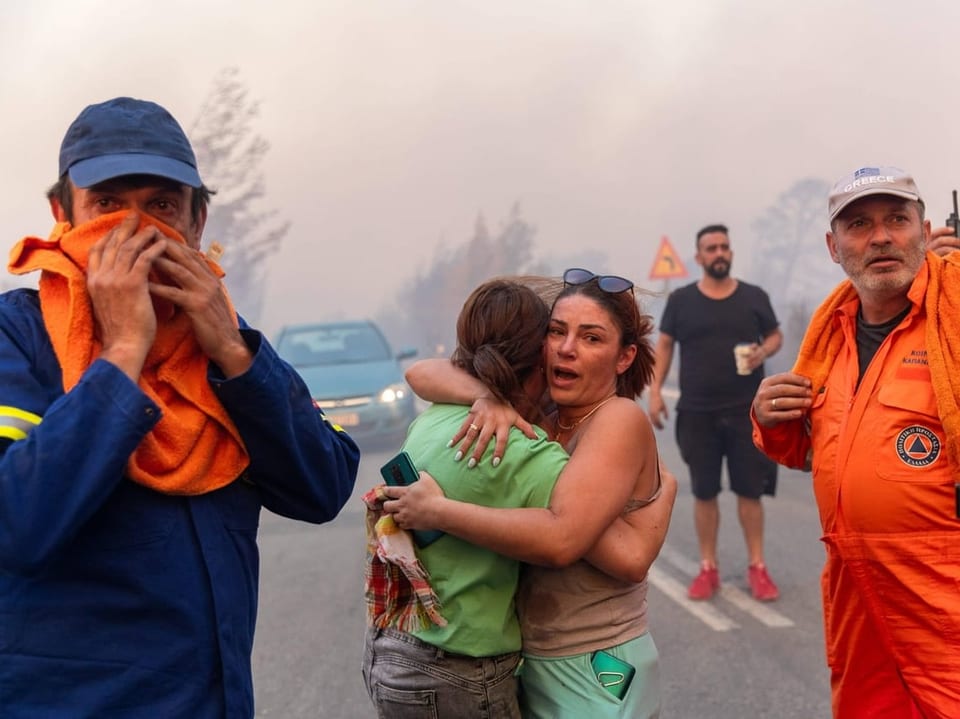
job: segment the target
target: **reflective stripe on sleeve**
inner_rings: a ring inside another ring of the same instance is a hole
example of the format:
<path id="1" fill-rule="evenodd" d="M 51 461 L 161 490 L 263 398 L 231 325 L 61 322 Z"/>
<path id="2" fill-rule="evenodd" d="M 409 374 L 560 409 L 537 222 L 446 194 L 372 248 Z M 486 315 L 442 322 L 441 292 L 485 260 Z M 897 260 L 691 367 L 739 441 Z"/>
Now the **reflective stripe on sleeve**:
<path id="1" fill-rule="evenodd" d="M 40 423 L 42 418 L 38 415 L 14 407 L 0 406 L 0 437 L 16 440 L 24 439 L 33 428 Z"/>

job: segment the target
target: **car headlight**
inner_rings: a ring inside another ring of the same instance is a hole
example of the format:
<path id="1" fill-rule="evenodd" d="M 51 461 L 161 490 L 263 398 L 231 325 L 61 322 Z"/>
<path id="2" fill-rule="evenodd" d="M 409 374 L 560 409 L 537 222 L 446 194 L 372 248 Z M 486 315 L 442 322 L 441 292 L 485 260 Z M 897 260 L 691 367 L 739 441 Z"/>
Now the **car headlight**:
<path id="1" fill-rule="evenodd" d="M 409 389 L 403 383 L 398 383 L 396 384 L 392 384 L 385 388 L 380 392 L 379 399 L 380 403 L 392 403 L 401 401 L 408 396 Z"/>

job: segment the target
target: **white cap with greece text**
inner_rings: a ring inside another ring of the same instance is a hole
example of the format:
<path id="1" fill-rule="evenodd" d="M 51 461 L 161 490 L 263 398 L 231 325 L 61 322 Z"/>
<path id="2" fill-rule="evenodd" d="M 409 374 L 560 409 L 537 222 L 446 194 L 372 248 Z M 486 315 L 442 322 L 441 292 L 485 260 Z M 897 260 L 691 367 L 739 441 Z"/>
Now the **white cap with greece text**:
<path id="1" fill-rule="evenodd" d="M 923 203 L 914 179 L 900 168 L 889 167 L 864 167 L 840 179 L 833 187 L 829 195 L 828 204 L 829 221 L 832 223 L 842 210 L 856 200 L 869 195 L 891 195 Z"/>

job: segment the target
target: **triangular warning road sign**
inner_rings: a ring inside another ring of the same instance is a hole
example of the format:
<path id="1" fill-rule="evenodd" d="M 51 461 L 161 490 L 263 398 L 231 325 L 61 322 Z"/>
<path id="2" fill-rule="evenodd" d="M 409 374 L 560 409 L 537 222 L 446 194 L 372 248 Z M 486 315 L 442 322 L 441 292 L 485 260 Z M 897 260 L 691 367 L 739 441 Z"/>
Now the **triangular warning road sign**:
<path id="1" fill-rule="evenodd" d="M 667 236 L 663 236 L 652 268 L 648 279 L 665 279 L 684 278 L 688 276 L 686 269 L 678 254 L 671 244 Z"/>

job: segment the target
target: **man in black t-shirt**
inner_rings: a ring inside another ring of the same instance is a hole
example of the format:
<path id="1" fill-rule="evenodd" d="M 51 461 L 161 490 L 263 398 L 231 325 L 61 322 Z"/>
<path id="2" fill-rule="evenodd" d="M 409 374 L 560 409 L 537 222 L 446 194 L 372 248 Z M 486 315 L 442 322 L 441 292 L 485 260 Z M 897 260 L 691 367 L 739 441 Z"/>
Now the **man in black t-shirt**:
<path id="1" fill-rule="evenodd" d="M 765 290 L 729 276 L 733 257 L 726 226 L 712 224 L 698 231 L 696 261 L 704 269 L 701 280 L 671 292 L 661 319 L 654 378 L 649 391 L 649 414 L 654 425 L 661 430 L 668 415 L 661 390 L 670 368 L 676 343 L 680 344 L 679 397 L 675 430 L 677 443 L 684 461 L 688 465 L 694 497 L 694 515 L 702 567 L 687 591 L 691 599 L 710 599 L 718 588 L 717 545 L 722 465 L 725 456 L 731 489 L 738 496 L 738 514 L 748 551 L 748 581 L 754 599 L 770 602 L 780 594 L 766 570 L 763 551 L 763 509 L 760 499 L 763 494 L 775 494 L 777 466 L 753 445 L 749 408 L 763 375 L 763 361 L 781 348 L 782 334 Z M 741 358 L 735 361 L 736 346 Z"/>

